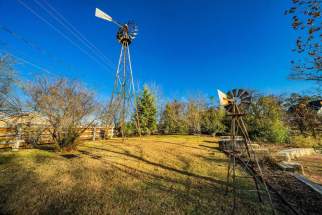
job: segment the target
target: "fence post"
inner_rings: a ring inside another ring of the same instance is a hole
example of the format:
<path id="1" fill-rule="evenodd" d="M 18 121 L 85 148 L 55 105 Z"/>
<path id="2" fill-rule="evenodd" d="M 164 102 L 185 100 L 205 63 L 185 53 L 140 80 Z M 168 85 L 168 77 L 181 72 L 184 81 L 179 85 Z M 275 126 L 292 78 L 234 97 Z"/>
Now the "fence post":
<path id="1" fill-rule="evenodd" d="M 109 138 L 113 138 L 114 134 L 114 125 L 110 130 Z"/>
<path id="2" fill-rule="evenodd" d="M 93 136 L 92 140 L 95 141 L 96 139 L 96 126 L 94 126 L 93 129 Z"/>
<path id="3" fill-rule="evenodd" d="M 21 138 L 22 140 L 21 135 L 22 137 L 21 132 L 21 126 L 19 123 L 16 128 L 16 136 L 14 144 L 12 147 L 12 151 L 18 151 L 20 146 Z"/>

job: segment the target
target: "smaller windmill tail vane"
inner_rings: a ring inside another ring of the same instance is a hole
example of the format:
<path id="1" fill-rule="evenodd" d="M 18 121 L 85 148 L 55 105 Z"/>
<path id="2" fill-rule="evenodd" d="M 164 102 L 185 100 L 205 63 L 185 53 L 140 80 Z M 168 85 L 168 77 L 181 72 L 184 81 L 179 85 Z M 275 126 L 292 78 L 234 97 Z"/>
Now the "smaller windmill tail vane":
<path id="1" fill-rule="evenodd" d="M 223 150 L 229 157 L 227 176 L 227 184 L 226 189 L 227 195 L 229 190 L 232 192 L 234 198 L 233 205 L 233 214 L 235 214 L 236 208 L 236 196 L 241 190 L 237 181 L 236 181 L 239 176 L 235 172 L 237 164 L 246 172 L 253 181 L 258 195 L 259 202 L 263 203 L 266 199 L 271 206 L 274 215 L 275 211 L 273 206 L 271 197 L 262 173 L 262 171 L 256 156 L 255 152 L 252 147 L 251 141 L 245 124 L 242 117 L 245 116 L 245 111 L 251 103 L 251 94 L 247 90 L 241 89 L 233 89 L 227 93 L 217 90 L 219 98 L 220 105 L 224 107 L 231 121 L 230 136 L 230 141 L 226 142 L 222 148 Z"/>
<path id="2" fill-rule="evenodd" d="M 226 94 L 221 91 L 218 89 L 217 90 L 219 98 L 219 101 L 221 106 L 225 106 L 229 104 L 230 102 Z"/>

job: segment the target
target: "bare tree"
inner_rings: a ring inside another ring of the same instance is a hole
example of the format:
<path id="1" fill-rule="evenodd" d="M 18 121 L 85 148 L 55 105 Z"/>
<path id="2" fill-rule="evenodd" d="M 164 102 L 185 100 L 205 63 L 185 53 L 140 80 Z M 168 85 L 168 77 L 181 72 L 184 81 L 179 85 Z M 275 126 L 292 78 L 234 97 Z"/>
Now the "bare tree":
<path id="1" fill-rule="evenodd" d="M 14 67 L 14 59 L 8 55 L 3 55 L 1 56 L 0 57 L 0 120 L 4 120 L 9 116 L 18 115 L 21 111 L 21 105 L 17 97 L 14 96 L 13 92 L 13 88 L 15 84 L 16 78 Z"/>
<path id="2" fill-rule="evenodd" d="M 294 50 L 298 55 L 298 59 L 292 61 L 294 68 L 293 72 L 290 77 L 293 79 L 299 79 L 316 81 L 321 85 L 322 77 L 322 57 L 321 44 L 322 34 L 321 4 L 321 0 L 292 0 L 292 4 L 291 8 L 286 11 L 286 15 L 287 14 L 291 15 L 293 20 L 292 25 L 293 29 L 299 33 L 299 35 L 296 40 L 296 46 Z"/>
<path id="3" fill-rule="evenodd" d="M 320 107 L 321 96 L 315 95 L 317 96 L 304 96 L 296 93 L 292 93 L 288 98 L 284 99 L 284 105 L 287 110 L 288 116 L 288 122 L 291 126 L 295 126 L 299 130 L 301 134 L 306 136 L 309 131 L 313 137 L 317 138 L 319 135 L 319 129 L 322 125 L 322 116 L 317 113 Z M 315 107 L 315 103 L 319 104 Z"/>
<path id="4" fill-rule="evenodd" d="M 115 130 L 116 135 L 118 135 L 121 133 L 121 129 L 119 119 L 120 121 L 120 115 L 119 117 L 120 112 L 117 110 L 120 108 L 121 104 L 121 98 L 119 97 L 115 97 L 111 100 L 110 98 L 105 105 L 103 104 L 100 105 L 99 118 L 100 124 L 104 126 L 111 126 L 115 128 L 114 132 Z"/>
<path id="5" fill-rule="evenodd" d="M 28 88 L 27 87 L 27 92 L 31 97 L 33 109 L 42 115 L 47 119 L 50 129 L 51 137 L 60 149 L 73 149 L 76 145 L 77 138 L 90 126 L 96 121 L 94 115 L 96 106 L 93 93 L 83 87 L 79 83 L 63 79 L 59 79 L 54 81 L 50 81 L 47 79 L 39 79 Z"/>

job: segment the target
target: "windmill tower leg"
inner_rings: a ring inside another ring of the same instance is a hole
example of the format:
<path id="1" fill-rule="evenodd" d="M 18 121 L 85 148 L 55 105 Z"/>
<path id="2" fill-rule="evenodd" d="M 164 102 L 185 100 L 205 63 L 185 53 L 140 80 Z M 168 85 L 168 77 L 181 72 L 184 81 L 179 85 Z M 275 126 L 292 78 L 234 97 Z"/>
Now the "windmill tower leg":
<path id="1" fill-rule="evenodd" d="M 133 77 L 132 65 L 130 51 L 129 45 L 127 48 L 128 54 L 129 66 L 130 74 L 130 91 L 133 93 L 129 95 L 132 96 L 134 100 L 133 104 L 131 104 L 135 107 L 135 111 L 136 123 L 135 125 L 139 135 L 141 138 L 141 128 L 139 119 L 139 115 L 137 103 L 138 102 L 137 99 Z"/>
<path id="2" fill-rule="evenodd" d="M 115 77 L 113 88 L 110 100 L 108 105 L 107 112 L 106 120 L 106 124 L 110 126 L 114 125 L 114 119 L 117 117 L 119 108 L 120 108 L 121 104 L 119 88 L 121 84 L 120 75 L 120 71 L 122 63 L 122 59 L 124 48 L 125 47 L 121 46 L 120 54 L 119 58 L 116 72 Z"/>
<path id="3" fill-rule="evenodd" d="M 132 66 L 129 47 L 128 43 L 123 43 L 121 49 L 117 69 L 115 77 L 114 85 L 112 93 L 110 102 L 108 108 L 108 123 L 110 126 L 113 122 L 113 118 L 118 118 L 118 122 L 120 130 L 121 135 L 124 142 L 126 135 L 126 123 L 129 118 L 128 113 L 130 113 L 132 108 L 135 112 L 135 116 L 136 120 L 135 126 L 140 136 L 141 135 L 137 105 L 136 91 L 134 86 Z"/>
<path id="4" fill-rule="evenodd" d="M 250 179 L 251 177 L 254 182 L 259 202 L 264 202 L 262 197 L 261 192 L 267 194 L 267 199 L 272 209 L 273 215 L 275 212 L 272 201 L 271 196 L 264 179 L 263 174 L 255 153 L 251 146 L 251 141 L 241 114 L 237 106 L 234 105 L 233 110 L 231 116 L 231 143 L 228 151 L 229 153 L 229 160 L 227 178 L 226 192 L 228 192 L 228 186 L 232 187 L 233 201 L 233 209 L 232 214 L 235 214 L 236 209 L 237 189 L 238 191 L 236 180 L 237 176 L 236 175 L 237 160 L 245 171 L 251 174 Z M 243 147 L 241 145 L 237 145 L 237 139 L 238 131 L 242 131 L 241 132 L 244 138 L 244 142 Z M 256 168 L 255 172 L 251 168 L 250 162 L 254 164 L 252 165 Z M 262 191 L 260 184 L 262 184 Z"/>
<path id="5" fill-rule="evenodd" d="M 121 133 L 123 141 L 124 141 L 125 135 L 126 122 L 127 102 L 127 95 L 126 91 L 127 83 L 127 72 L 126 65 L 127 67 L 126 61 L 127 55 L 127 43 L 126 43 L 122 45 L 123 47 L 124 52 L 123 53 L 123 69 L 122 80 L 121 85 L 122 83 L 121 90 L 121 96 L 122 106 L 121 110 L 120 121 Z"/>
<path id="6" fill-rule="evenodd" d="M 232 151 L 231 149 L 232 157 L 232 179 L 233 197 L 233 212 L 231 213 L 235 214 L 236 204 L 236 147 L 236 134 L 237 136 L 236 127 L 236 117 L 235 115 L 232 119 L 231 127 L 232 143 Z M 233 107 L 233 111 L 235 111 L 235 107 Z"/>
<path id="7" fill-rule="evenodd" d="M 253 159 L 258 170 L 258 176 L 261 178 L 265 193 L 266 191 L 268 198 L 268 199 L 274 214 L 275 214 L 275 212 L 272 199 L 268 188 L 264 178 L 263 175 L 263 173 L 257 158 L 255 153 L 252 147 L 251 146 L 251 140 L 250 139 L 247 131 L 246 126 L 242 118 L 239 119 L 240 121 L 241 128 L 247 135 L 244 137 L 248 140 L 244 143 L 249 146 L 250 146 L 246 148 L 248 152 L 248 154 L 253 154 Z M 262 199 L 259 190 L 259 180 L 261 180 L 257 177 L 254 177 L 256 185 L 256 187 L 258 195 L 260 201 L 262 201 Z M 248 158 L 251 159 L 251 157 Z M 251 152 L 248 151 L 250 150 Z"/>

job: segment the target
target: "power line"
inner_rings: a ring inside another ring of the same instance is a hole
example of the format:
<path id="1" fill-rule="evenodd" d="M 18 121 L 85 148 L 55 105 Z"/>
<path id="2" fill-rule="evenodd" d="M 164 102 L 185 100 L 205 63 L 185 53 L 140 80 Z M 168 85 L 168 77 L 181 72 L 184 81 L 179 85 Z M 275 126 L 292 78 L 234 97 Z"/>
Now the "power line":
<path id="1" fill-rule="evenodd" d="M 103 64 L 99 61 L 87 51 L 81 47 L 75 42 L 66 35 L 60 30 L 44 18 L 37 13 L 36 11 L 31 8 L 25 3 L 20 0 L 17 0 L 18 4 L 19 3 L 28 10 L 35 16 L 48 25 L 54 30 L 71 43 L 85 54 L 97 63 L 104 67 L 104 68 L 108 70 L 109 68 L 105 67 L 107 66 Z"/>
<path id="2" fill-rule="evenodd" d="M 62 21 L 64 23 L 61 23 L 61 21 L 59 21 L 62 25 L 69 29 L 73 34 L 75 36 L 81 41 L 90 49 L 99 57 L 103 60 L 109 65 L 112 65 L 114 70 L 115 65 L 114 64 L 108 57 L 103 54 L 101 50 L 100 50 L 90 41 L 73 25 L 57 10 L 46 0 L 43 0 L 43 2 L 58 16 L 51 14 L 53 18 L 57 19 L 56 20 L 60 18 Z M 37 4 L 41 3 L 36 0 L 34 0 Z"/>
<path id="3" fill-rule="evenodd" d="M 75 67 L 67 63 L 63 60 L 59 58 L 58 58 L 51 53 L 46 50 L 23 36 L 5 26 L 1 25 L 0 26 L 0 30 L 1 30 L 7 33 L 11 36 L 27 45 L 33 49 L 47 56 L 56 62 L 59 63 L 68 69 L 71 69 L 71 67 Z"/>
<path id="4" fill-rule="evenodd" d="M 29 71 L 28 74 L 31 75 L 33 74 L 31 73 L 42 74 L 39 72 L 41 71 L 52 77 L 61 77 L 61 74 L 57 74 L 50 70 L 45 67 L 30 61 L 23 57 L 13 54 L 13 52 L 9 51 L 9 49 L 6 50 L 2 48 L 0 48 L 0 52 L 2 52 L 2 54 L 7 54 L 13 57 L 17 62 L 21 62 L 22 64 L 26 64 L 39 70 L 41 70 L 39 71 Z M 1 40 L 0 39 L 0 44 L 4 44 L 6 46 L 10 45 L 9 44 Z M 17 50 L 11 47 L 10 49 L 13 49 L 13 51 L 17 51 Z"/>
<path id="5" fill-rule="evenodd" d="M 31 65 L 31 66 L 40 70 L 47 73 L 48 74 L 52 75 L 57 76 L 57 75 L 44 67 L 37 64 L 33 63 L 28 60 L 26 60 L 26 59 L 19 56 L 15 55 L 8 51 L 3 49 L 0 49 L 0 50 L 3 54 L 6 53 L 7 53 L 12 56 L 19 61 L 20 61 L 27 64 Z"/>
<path id="6" fill-rule="evenodd" d="M 58 63 L 65 67 L 66 69 L 71 71 L 76 70 L 76 67 L 73 65 L 61 59 L 42 47 L 18 33 L 7 27 L 0 24 L 0 30 L 1 30 L 18 40 L 21 41 L 28 46 L 37 51 L 45 55 L 57 63 Z M 3 46 L 9 46 L 9 44 L 1 40 L 0 41 L 0 45 L 3 44 Z M 12 50 L 12 45 L 11 48 Z"/>
<path id="7" fill-rule="evenodd" d="M 105 63 L 106 63 L 104 59 L 100 54 L 97 54 L 97 51 L 92 48 L 83 38 L 79 36 L 79 34 L 70 27 L 69 28 L 68 24 L 69 23 L 65 24 L 66 21 L 65 21 L 59 17 L 60 14 L 56 13 L 59 16 L 54 16 L 56 15 L 49 9 L 41 3 L 39 1 L 35 0 L 33 1 L 44 10 L 55 20 L 60 24 L 77 39 L 97 56 L 98 56 L 101 61 Z M 107 65 L 111 67 L 111 66 L 108 62 Z M 103 61 L 102 59 L 103 58 Z"/>

